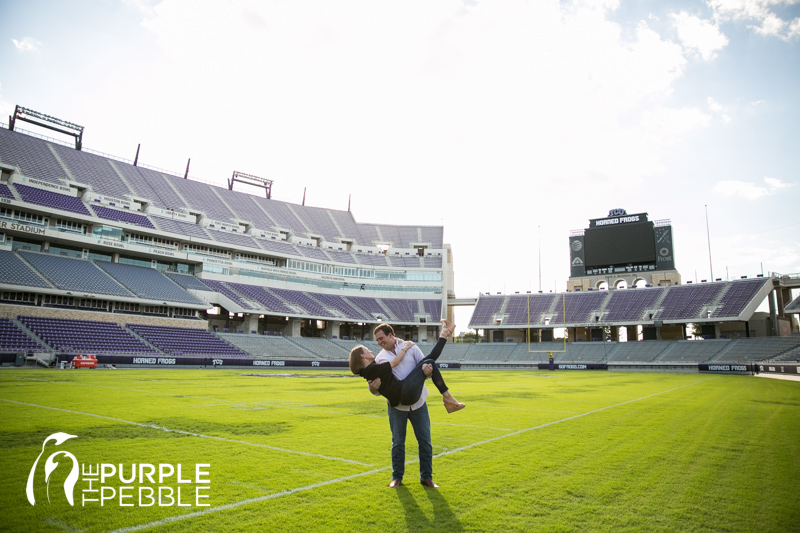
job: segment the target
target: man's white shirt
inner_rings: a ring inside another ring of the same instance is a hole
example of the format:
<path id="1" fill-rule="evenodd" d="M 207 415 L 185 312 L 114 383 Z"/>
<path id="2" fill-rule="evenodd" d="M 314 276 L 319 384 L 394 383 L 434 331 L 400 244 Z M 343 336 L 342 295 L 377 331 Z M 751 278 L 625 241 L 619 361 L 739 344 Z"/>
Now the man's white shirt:
<path id="1" fill-rule="evenodd" d="M 414 345 L 407 352 L 404 358 L 392 371 L 394 376 L 399 380 L 405 379 L 408 375 L 425 357 L 419 347 Z M 376 364 L 387 362 L 391 362 L 403 348 L 404 340 L 396 338 L 395 353 L 383 349 L 377 356 L 375 360 Z M 400 404 L 394 408 L 405 411 L 412 410 L 416 410 L 424 405 L 428 394 L 427 388 L 423 386 L 419 400 L 411 406 Z"/>

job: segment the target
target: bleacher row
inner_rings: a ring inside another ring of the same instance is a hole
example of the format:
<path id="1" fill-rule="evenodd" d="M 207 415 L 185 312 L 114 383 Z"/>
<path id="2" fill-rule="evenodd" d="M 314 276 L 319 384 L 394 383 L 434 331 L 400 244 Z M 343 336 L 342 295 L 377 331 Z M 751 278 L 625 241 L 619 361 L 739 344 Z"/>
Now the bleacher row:
<path id="1" fill-rule="evenodd" d="M 685 320 L 715 318 L 736 318 L 759 294 L 770 280 L 763 278 L 663 287 L 634 288 L 619 290 L 563 293 L 496 295 L 480 295 L 470 322 L 471 328 L 502 325 L 506 326 L 584 324 L 634 323 L 655 320 Z"/>
<path id="2" fill-rule="evenodd" d="M 100 355 L 116 355 L 192 357 L 251 359 L 255 358 L 346 361 L 350 350 L 358 344 L 364 344 L 376 354 L 380 349 L 373 340 L 351 340 L 213 333 L 201 329 L 129 324 L 123 326 L 107 322 L 20 316 L 15 320 L 0 317 L 0 353 L 29 352 L 89 353 Z M 553 353 L 556 363 L 661 364 L 689 363 L 743 363 L 763 361 L 786 362 L 800 360 L 800 336 L 726 340 L 569 343 L 565 345 L 559 342 L 531 344 L 521 343 L 448 343 L 440 359 L 444 363 L 455 362 L 474 365 L 534 364 L 548 361 L 548 349 Z M 427 354 L 433 347 L 432 342 L 419 342 L 422 351 Z"/>
<path id="3" fill-rule="evenodd" d="M 202 280 L 191 275 L 168 272 L 162 273 L 155 269 L 105 261 L 93 261 L 44 253 L 0 250 L 0 285 L 37 288 L 52 288 L 108 297 L 139 298 L 182 306 L 188 305 L 208 309 L 212 297 L 202 300 L 187 290 L 203 291 L 208 293 L 217 292 L 224 295 L 244 309 L 262 314 L 297 315 L 347 320 L 356 322 L 377 320 L 374 314 L 394 323 L 415 322 L 415 316 L 428 314 L 429 321 L 437 321 L 441 315 L 441 300 L 407 300 L 388 298 L 348 297 L 211 280 Z"/>
<path id="4" fill-rule="evenodd" d="M 344 239 L 358 245 L 374 247 L 378 243 L 391 243 L 392 248 L 413 248 L 415 243 L 427 243 L 432 251 L 443 248 L 443 228 L 439 226 L 400 226 L 357 223 L 349 211 L 308 207 L 246 194 L 186 179 L 85 152 L 5 129 L 0 129 L 0 163 L 17 167 L 25 177 L 60 185 L 64 179 L 88 185 L 93 193 L 123 199 L 134 197 L 147 200 L 152 207 L 169 210 L 202 213 L 232 231 L 221 231 L 214 222 L 204 227 L 172 218 L 129 211 L 127 206 L 89 205 L 80 198 L 19 183 L 0 186 L 0 195 L 13 200 L 19 200 L 92 218 L 123 222 L 195 239 L 199 238 L 235 246 L 327 261 L 376 266 L 414 268 L 442 268 L 442 259 L 438 256 L 424 257 L 371 253 L 354 253 L 291 244 L 274 239 L 273 235 L 289 230 L 294 235 L 311 238 L 321 235 L 327 243 L 337 243 Z M 247 222 L 254 228 L 249 236 L 237 232 L 239 220 Z"/>

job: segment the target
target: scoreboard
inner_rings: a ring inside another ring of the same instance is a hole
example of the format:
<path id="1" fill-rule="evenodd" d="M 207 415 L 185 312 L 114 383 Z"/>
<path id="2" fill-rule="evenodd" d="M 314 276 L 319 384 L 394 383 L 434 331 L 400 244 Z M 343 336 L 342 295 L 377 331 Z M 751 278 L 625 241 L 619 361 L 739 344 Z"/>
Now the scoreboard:
<path id="1" fill-rule="evenodd" d="M 604 274 L 642 272 L 665 270 L 675 270 L 671 226 L 662 222 L 656 223 L 648 220 L 647 213 L 629 214 L 623 209 L 613 209 L 606 218 L 593 219 L 589 221 L 589 227 L 570 236 L 571 277 Z"/>

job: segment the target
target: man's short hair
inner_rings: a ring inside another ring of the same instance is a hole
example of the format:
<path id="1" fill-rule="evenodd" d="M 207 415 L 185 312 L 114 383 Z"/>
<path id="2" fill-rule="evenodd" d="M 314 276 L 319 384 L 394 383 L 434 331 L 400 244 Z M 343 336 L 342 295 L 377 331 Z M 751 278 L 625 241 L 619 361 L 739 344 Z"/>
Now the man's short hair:
<path id="1" fill-rule="evenodd" d="M 384 333 L 384 335 L 394 335 L 394 332 L 393 328 L 389 325 L 384 323 L 377 326 L 374 330 L 374 335 L 377 335 L 377 332 L 380 331 Z"/>

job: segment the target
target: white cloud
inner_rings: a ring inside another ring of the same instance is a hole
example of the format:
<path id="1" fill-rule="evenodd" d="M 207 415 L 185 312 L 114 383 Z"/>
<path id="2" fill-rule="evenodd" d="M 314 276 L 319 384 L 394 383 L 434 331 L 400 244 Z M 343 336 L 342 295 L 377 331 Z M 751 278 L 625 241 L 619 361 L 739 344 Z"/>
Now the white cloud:
<path id="1" fill-rule="evenodd" d="M 779 37 L 785 40 L 800 36 L 800 19 L 796 18 L 791 22 L 781 18 L 771 9 L 775 6 L 780 7 L 790 6 L 798 3 L 797 0 L 706 0 L 718 21 L 726 21 L 749 22 L 748 26 L 760 34 Z"/>
<path id="2" fill-rule="evenodd" d="M 677 30 L 679 39 L 685 48 L 698 55 L 704 60 L 709 61 L 717 57 L 717 52 L 726 46 L 729 42 L 728 38 L 721 32 L 717 24 L 699 18 L 684 11 L 677 14 L 672 14 L 673 23 Z"/>
<path id="3" fill-rule="evenodd" d="M 788 32 L 788 38 L 792 38 L 800 36 L 800 17 L 796 17 L 790 24 Z"/>
<path id="4" fill-rule="evenodd" d="M 775 194 L 780 189 L 791 187 L 793 185 L 784 182 L 776 178 L 764 177 L 764 186 L 755 183 L 731 180 L 724 180 L 716 183 L 713 189 L 715 192 L 727 196 L 736 196 L 751 200 Z"/>
<path id="5" fill-rule="evenodd" d="M 16 48 L 20 52 L 36 52 L 42 49 L 43 44 L 39 41 L 31 37 L 26 37 L 19 41 L 13 38 L 12 41 Z"/>
<path id="6" fill-rule="evenodd" d="M 605 10 L 616 7 L 616 1 L 601 7 L 591 1 L 564 8 L 560 2 L 483 2 L 468 8 L 459 1 L 417 2 L 412 9 L 402 3 L 373 1 L 339 4 L 312 2 L 302 9 L 281 2 L 237 1 L 222 10 L 217 3 L 164 0 L 144 23 L 155 35 L 163 54 L 152 76 L 165 86 L 178 85 L 192 88 L 178 105 L 153 97 L 153 114 L 204 124 L 207 117 L 195 112 L 214 102 L 247 103 L 247 114 L 230 116 L 232 130 L 245 131 L 254 121 L 268 126 L 230 149 L 260 155 L 266 142 L 275 152 L 268 158 L 276 173 L 290 176 L 317 175 L 347 168 L 350 175 L 370 176 L 388 160 L 398 178 L 426 171 L 474 176 L 505 175 L 519 177 L 536 175 L 577 180 L 604 175 L 609 180 L 641 179 L 661 169 L 660 155 L 665 143 L 707 120 L 684 110 L 668 111 L 674 81 L 681 77 L 686 63 L 681 46 L 663 39 L 643 21 L 630 42 L 623 39 L 619 25 L 609 21 Z M 305 157 L 308 145 L 320 146 L 319 158 Z M 649 111 L 655 103 L 661 109 L 653 123 Z"/>
<path id="7" fill-rule="evenodd" d="M 708 97 L 707 100 L 708 106 L 711 111 L 716 114 L 719 115 L 723 122 L 727 123 L 731 121 L 732 119 L 728 112 L 727 107 L 723 106 L 719 103 L 712 97 Z"/>

